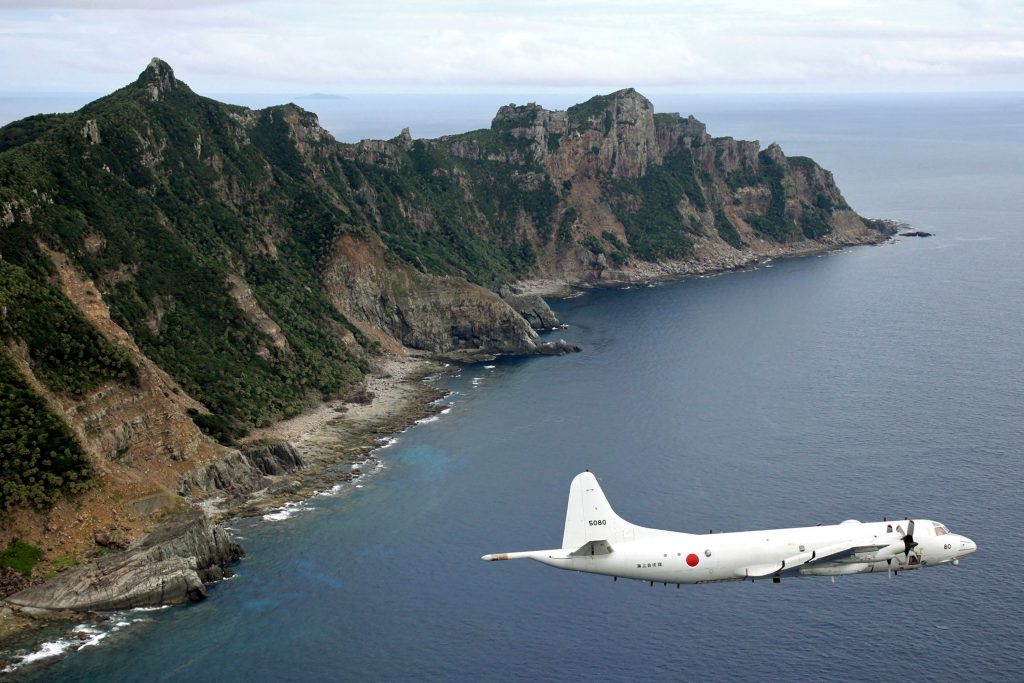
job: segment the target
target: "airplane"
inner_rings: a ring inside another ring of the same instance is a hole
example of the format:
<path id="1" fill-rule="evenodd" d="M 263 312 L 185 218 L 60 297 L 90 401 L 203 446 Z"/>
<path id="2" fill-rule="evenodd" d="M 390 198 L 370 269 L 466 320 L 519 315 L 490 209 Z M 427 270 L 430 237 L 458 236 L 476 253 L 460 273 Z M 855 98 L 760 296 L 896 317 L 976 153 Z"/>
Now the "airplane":
<path id="1" fill-rule="evenodd" d="M 765 579 L 780 583 L 782 576 L 832 576 L 879 572 L 889 573 L 953 563 L 977 550 L 977 545 L 965 536 L 951 533 L 945 525 L 931 520 L 899 520 L 864 523 L 851 519 L 835 525 L 725 533 L 693 534 L 640 527 L 623 520 L 611 508 L 595 476 L 589 470 L 577 475 L 571 482 L 562 545 L 559 549 L 483 554 L 482 561 L 530 559 L 558 568 L 639 580 L 666 584 L 696 584 Z"/>

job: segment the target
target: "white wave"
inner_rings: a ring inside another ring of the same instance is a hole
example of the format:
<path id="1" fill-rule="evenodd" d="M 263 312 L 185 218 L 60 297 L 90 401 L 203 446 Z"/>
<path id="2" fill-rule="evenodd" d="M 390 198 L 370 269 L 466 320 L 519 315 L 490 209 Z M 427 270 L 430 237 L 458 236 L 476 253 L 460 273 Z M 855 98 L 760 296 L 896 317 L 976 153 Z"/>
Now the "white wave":
<path id="1" fill-rule="evenodd" d="M 37 650 L 21 657 L 16 661 L 10 664 L 2 671 L 5 673 L 12 672 L 21 667 L 36 661 L 58 656 L 63 654 L 75 645 L 76 641 L 69 639 L 59 639 L 59 640 L 42 643 Z"/>
<path id="2" fill-rule="evenodd" d="M 355 488 L 359 489 L 364 487 L 364 485 L 360 484 L 356 484 Z"/>
<path id="3" fill-rule="evenodd" d="M 343 487 L 343 485 L 339 483 L 334 485 L 327 489 L 320 491 L 316 492 L 315 496 L 325 497 L 332 496 L 340 492 Z"/>
<path id="4" fill-rule="evenodd" d="M 450 406 L 435 414 L 418 420 L 414 423 L 418 425 L 432 423 L 438 421 L 442 416 L 448 414 L 451 410 Z"/>
<path id="5" fill-rule="evenodd" d="M 271 512 L 265 514 L 261 517 L 267 521 L 282 521 L 288 519 L 297 513 L 308 508 L 304 503 L 287 503 Z"/>
<path id="6" fill-rule="evenodd" d="M 0 673 L 9 673 L 34 662 L 63 655 L 68 652 L 75 652 L 90 646 L 95 646 L 111 634 L 135 622 L 144 620 L 142 618 L 129 621 L 121 618 L 105 629 L 87 624 L 79 624 L 72 631 L 74 637 L 69 636 L 42 643 L 37 649 L 30 653 L 19 657 L 5 668 L 0 671 Z M 131 611 L 148 611 L 165 608 L 166 606 L 151 608 L 139 608 Z M 82 638 L 79 634 L 89 637 Z"/>
<path id="7" fill-rule="evenodd" d="M 386 437 L 380 440 L 381 445 L 375 450 L 386 449 L 398 443 L 399 439 L 396 435 L 391 437 Z"/>
<path id="8" fill-rule="evenodd" d="M 484 368 L 490 370 L 496 368 L 496 366 L 494 365 L 485 365 Z"/>
<path id="9" fill-rule="evenodd" d="M 133 608 L 129 610 L 131 613 L 142 612 L 148 612 L 159 611 L 167 609 L 171 606 L 169 605 L 158 605 L 160 606 L 141 607 Z"/>

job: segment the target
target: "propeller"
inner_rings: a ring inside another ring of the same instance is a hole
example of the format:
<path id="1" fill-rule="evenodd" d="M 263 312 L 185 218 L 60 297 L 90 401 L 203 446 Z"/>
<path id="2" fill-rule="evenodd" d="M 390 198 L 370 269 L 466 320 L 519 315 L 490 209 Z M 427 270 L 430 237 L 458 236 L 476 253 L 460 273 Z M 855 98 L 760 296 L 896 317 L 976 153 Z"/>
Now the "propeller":
<path id="1" fill-rule="evenodd" d="M 904 554 L 909 563 L 911 553 L 918 545 L 918 543 L 914 541 L 913 535 L 915 527 L 915 524 L 913 520 L 908 520 L 907 533 L 901 538 L 904 543 Z M 917 560 L 917 554 L 914 553 L 915 560 Z"/>

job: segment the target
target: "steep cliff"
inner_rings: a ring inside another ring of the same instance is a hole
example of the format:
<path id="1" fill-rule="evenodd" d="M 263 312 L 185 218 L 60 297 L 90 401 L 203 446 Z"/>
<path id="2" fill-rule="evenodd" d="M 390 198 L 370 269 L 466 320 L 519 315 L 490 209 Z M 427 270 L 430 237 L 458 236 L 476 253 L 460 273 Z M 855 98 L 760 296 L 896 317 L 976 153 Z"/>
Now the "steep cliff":
<path id="1" fill-rule="evenodd" d="M 410 348 L 445 354 L 562 353 L 570 347 L 542 343 L 534 330 L 558 324 L 541 298 L 514 288 L 518 281 L 543 279 L 599 285 L 735 266 L 757 258 L 882 239 L 886 230 L 851 211 L 829 173 L 807 158 L 786 157 L 778 146 L 711 137 L 697 119 L 655 113 L 649 101 L 631 88 L 595 98 L 560 112 L 533 105 L 501 107 L 489 128 L 432 140 L 413 140 L 406 130 L 392 140 L 342 144 L 320 127 L 315 115 L 290 104 L 255 111 L 197 96 L 156 58 L 135 82 L 70 114 L 31 117 L 0 129 L 0 376 L 1 389 L 0 545 L 18 537 L 42 548 L 48 560 L 85 558 L 98 529 L 113 529 L 137 540 L 180 496 L 248 490 L 263 485 L 267 464 L 233 448 L 246 431 L 293 415 L 320 401 L 337 398 L 358 387 L 373 357 Z"/>

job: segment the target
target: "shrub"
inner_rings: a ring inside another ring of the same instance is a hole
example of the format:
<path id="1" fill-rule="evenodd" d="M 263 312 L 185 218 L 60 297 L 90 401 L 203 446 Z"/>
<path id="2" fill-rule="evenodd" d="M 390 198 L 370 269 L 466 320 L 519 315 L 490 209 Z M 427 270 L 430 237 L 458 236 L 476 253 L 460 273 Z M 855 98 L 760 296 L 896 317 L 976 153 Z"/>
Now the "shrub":
<path id="1" fill-rule="evenodd" d="M 0 567 L 11 569 L 26 577 L 30 576 L 34 567 L 42 557 L 42 550 L 19 540 L 14 540 L 0 557 Z"/>

